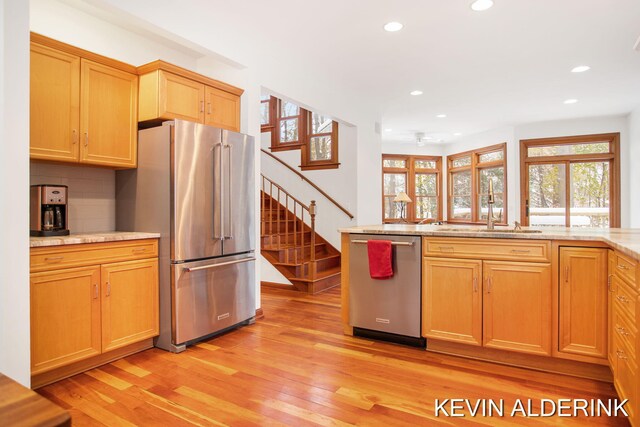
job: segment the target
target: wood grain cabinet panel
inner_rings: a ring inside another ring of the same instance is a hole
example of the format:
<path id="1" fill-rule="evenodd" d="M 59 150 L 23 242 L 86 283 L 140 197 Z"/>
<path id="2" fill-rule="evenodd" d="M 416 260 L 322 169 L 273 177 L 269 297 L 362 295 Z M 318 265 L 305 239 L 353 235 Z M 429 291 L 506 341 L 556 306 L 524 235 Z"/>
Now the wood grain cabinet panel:
<path id="1" fill-rule="evenodd" d="M 115 167 L 135 167 L 137 159 L 137 79 L 136 75 L 83 59 L 81 69 L 82 92 L 81 113 L 81 161 L 88 164 L 105 165 Z"/>
<path id="2" fill-rule="evenodd" d="M 72 162 L 77 162 L 79 158 L 79 116 L 80 94 L 80 60 L 78 56 L 59 51 L 43 45 L 32 43 L 30 53 L 30 157 L 36 159 Z"/>
<path id="3" fill-rule="evenodd" d="M 547 262 L 551 260 L 550 254 L 551 246 L 550 241 L 544 240 L 489 239 L 475 238 L 451 238 L 429 237 L 424 239 L 423 250 L 423 256 L 450 257 L 470 259 L 520 261 L 541 262 Z"/>
<path id="4" fill-rule="evenodd" d="M 32 374 L 37 374 L 99 354 L 101 350 L 100 329 L 100 268 L 95 266 L 60 270 L 54 272 L 34 273 L 30 275 L 31 303 L 31 362 Z"/>
<path id="5" fill-rule="evenodd" d="M 205 117 L 204 110 L 205 86 L 201 83 L 167 72 L 159 70 L 159 106 L 158 117 L 165 119 L 172 119 L 176 118 L 203 123 Z"/>
<path id="6" fill-rule="evenodd" d="M 551 355 L 551 264 L 486 261 L 483 265 L 484 286 L 483 309 L 483 343 L 485 347 L 543 355 Z"/>
<path id="7" fill-rule="evenodd" d="M 156 258 L 151 260 L 133 261 L 103 265 L 101 269 L 102 291 L 102 351 L 108 351 L 148 338 L 156 336 L 159 332 L 158 313 L 158 263 Z"/>
<path id="8" fill-rule="evenodd" d="M 240 99 L 238 96 L 213 87 L 205 86 L 206 101 L 205 118 L 205 124 L 234 131 L 239 131 L 240 127 Z"/>
<path id="9" fill-rule="evenodd" d="M 607 358 L 607 250 L 601 248 L 560 247 L 559 275 L 559 351 L 567 353 L 600 358 Z"/>
<path id="10" fill-rule="evenodd" d="M 424 337 L 464 343 L 482 346 L 482 260 L 463 260 L 443 258 L 424 258 L 423 271 L 423 306 L 422 329 Z"/>

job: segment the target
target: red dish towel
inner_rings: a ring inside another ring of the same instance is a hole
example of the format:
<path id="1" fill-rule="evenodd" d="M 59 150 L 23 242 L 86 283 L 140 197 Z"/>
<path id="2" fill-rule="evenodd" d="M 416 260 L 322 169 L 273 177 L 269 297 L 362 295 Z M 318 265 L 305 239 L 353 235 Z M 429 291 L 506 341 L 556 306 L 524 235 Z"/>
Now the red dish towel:
<path id="1" fill-rule="evenodd" d="M 392 242 L 388 240 L 368 240 L 367 243 L 369 267 L 371 279 L 387 279 L 393 277 L 392 260 Z"/>

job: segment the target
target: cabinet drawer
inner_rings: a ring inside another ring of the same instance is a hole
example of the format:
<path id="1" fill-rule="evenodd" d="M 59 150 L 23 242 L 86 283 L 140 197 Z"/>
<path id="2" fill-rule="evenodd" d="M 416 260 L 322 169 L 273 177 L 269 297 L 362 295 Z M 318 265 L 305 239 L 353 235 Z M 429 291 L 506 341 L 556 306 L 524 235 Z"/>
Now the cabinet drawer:
<path id="1" fill-rule="evenodd" d="M 636 414 L 638 385 L 637 365 L 633 357 L 630 357 L 629 351 L 617 337 L 614 340 L 614 356 L 616 359 L 616 365 L 614 381 L 615 387 L 618 392 L 621 399 L 628 399 L 629 401 L 624 407 L 630 418 L 634 418 Z"/>
<path id="2" fill-rule="evenodd" d="M 158 244 L 157 239 L 146 239 L 118 242 L 98 243 L 32 248 L 30 254 L 30 271 L 35 272 L 90 265 L 155 257 L 158 257 Z"/>
<path id="3" fill-rule="evenodd" d="M 636 300 L 637 296 L 636 292 L 629 287 L 625 282 L 614 276 L 613 279 L 615 288 L 614 301 L 614 313 L 623 312 L 634 325 L 636 322 Z"/>
<path id="4" fill-rule="evenodd" d="M 526 261 L 546 262 L 550 261 L 550 241 L 542 240 L 538 241 L 522 240 L 500 239 L 452 238 L 441 238 L 425 237 L 423 246 L 424 250 L 424 256 L 467 258 L 494 260 L 503 260 Z"/>
<path id="5" fill-rule="evenodd" d="M 612 324 L 611 333 L 619 340 L 624 343 L 629 350 L 631 355 L 636 359 L 637 352 L 636 354 L 637 331 L 634 325 L 631 324 L 625 316 L 620 315 L 620 311 L 617 306 L 612 313 Z"/>
<path id="6" fill-rule="evenodd" d="M 615 257 L 615 270 L 616 274 L 628 281 L 631 285 L 637 288 L 639 284 L 636 282 L 637 268 L 637 262 L 620 254 L 616 252 Z"/>

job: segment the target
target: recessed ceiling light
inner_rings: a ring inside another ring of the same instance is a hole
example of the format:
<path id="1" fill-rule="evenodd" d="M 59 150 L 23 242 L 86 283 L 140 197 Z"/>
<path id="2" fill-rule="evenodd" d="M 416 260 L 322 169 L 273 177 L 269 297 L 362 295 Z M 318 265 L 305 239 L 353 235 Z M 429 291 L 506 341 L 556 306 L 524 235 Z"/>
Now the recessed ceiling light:
<path id="1" fill-rule="evenodd" d="M 383 130 L 385 130 L 385 132 L 390 132 L 394 129 L 388 128 L 387 128 Z"/>
<path id="2" fill-rule="evenodd" d="M 390 22 L 386 24 L 385 24 L 383 28 L 388 32 L 395 32 L 400 30 L 403 28 L 403 24 L 393 21 L 395 22 Z"/>
<path id="3" fill-rule="evenodd" d="M 572 69 L 571 72 L 576 73 L 581 73 L 589 70 L 590 68 L 589 66 L 585 65 L 580 65 L 582 66 L 577 66 Z"/>
<path id="4" fill-rule="evenodd" d="M 463 134 L 459 132 L 457 132 L 452 135 L 456 136 L 460 136 Z"/>
<path id="5" fill-rule="evenodd" d="M 568 99 L 564 101 L 564 104 L 574 104 L 578 102 L 578 100 L 576 99 Z"/>
<path id="6" fill-rule="evenodd" d="M 414 90 L 410 92 L 410 95 L 417 96 L 422 95 L 423 93 L 422 91 L 418 90 Z"/>
<path id="7" fill-rule="evenodd" d="M 471 5 L 471 9 L 475 11 L 483 11 L 488 9 L 492 7 L 493 5 L 493 0 L 475 0 Z"/>
<path id="8" fill-rule="evenodd" d="M 445 118 L 448 116 L 445 114 L 439 114 L 435 116 L 438 118 Z"/>

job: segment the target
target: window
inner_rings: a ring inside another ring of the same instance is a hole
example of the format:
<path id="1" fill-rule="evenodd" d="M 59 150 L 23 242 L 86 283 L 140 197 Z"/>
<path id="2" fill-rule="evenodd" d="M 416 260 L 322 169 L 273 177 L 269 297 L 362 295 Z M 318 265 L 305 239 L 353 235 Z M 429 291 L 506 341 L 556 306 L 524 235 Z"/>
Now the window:
<path id="1" fill-rule="evenodd" d="M 271 151 L 280 151 L 301 149 L 301 170 L 307 170 L 338 168 L 338 134 L 339 124 L 330 117 L 304 109 L 292 102 L 279 99 L 275 97 L 263 95 L 261 99 L 261 132 L 271 132 Z"/>
<path id="2" fill-rule="evenodd" d="M 607 228 L 620 226 L 620 211 L 619 134 L 605 134 L 525 140 L 520 141 L 521 163 L 521 218 L 523 224 L 535 226 L 555 226 Z"/>
<path id="3" fill-rule="evenodd" d="M 405 218 L 409 222 L 426 222 L 442 220 L 441 185 L 441 158 L 430 156 L 413 156 L 386 154 L 382 156 L 383 184 L 383 222 L 402 222 L 400 204 L 392 200 L 401 192 L 405 192 L 413 202 L 406 204 Z"/>
<path id="4" fill-rule="evenodd" d="M 506 205 L 506 144 L 500 144 L 475 150 L 447 156 L 448 179 L 448 222 L 455 223 L 487 223 L 489 205 L 488 204 L 489 182 L 493 182 L 494 197 L 495 203 L 493 207 L 495 223 L 500 224 L 507 224 Z"/>

